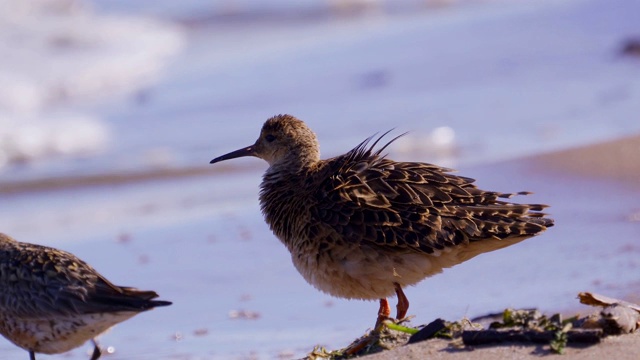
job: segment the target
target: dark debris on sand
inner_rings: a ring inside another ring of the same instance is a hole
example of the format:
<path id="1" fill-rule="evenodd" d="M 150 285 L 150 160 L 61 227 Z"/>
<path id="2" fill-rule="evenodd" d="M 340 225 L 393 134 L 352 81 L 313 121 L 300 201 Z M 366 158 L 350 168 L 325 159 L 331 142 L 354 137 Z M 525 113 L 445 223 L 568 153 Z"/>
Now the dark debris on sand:
<path id="1" fill-rule="evenodd" d="M 551 353 L 562 354 L 566 346 L 590 346 L 598 343 L 606 336 L 634 333 L 640 326 L 640 306 L 600 295 L 586 292 L 579 294 L 580 301 L 584 304 L 601 307 L 603 309 L 585 317 L 576 316 L 565 319 L 559 314 L 548 316 L 541 314 L 537 309 L 507 309 L 500 313 L 492 314 L 469 320 L 465 319 L 453 322 L 437 319 L 429 324 L 413 328 L 389 321 L 381 329 L 373 330 L 356 340 L 350 345 L 343 349 L 331 351 L 317 346 L 305 359 L 313 360 L 322 359 L 345 359 L 378 353 L 408 344 L 435 339 L 449 339 L 449 348 L 463 350 L 471 347 L 509 343 L 547 345 Z"/>

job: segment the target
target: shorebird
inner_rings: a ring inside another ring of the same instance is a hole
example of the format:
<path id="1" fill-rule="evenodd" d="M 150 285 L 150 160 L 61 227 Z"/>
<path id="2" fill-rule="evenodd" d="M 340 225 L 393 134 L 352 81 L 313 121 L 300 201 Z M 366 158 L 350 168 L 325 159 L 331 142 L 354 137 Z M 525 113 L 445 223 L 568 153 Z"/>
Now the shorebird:
<path id="1" fill-rule="evenodd" d="M 367 139 L 345 154 L 326 160 L 320 160 L 319 144 L 315 134 L 304 122 L 290 115 L 280 115 L 267 119 L 255 144 L 212 159 L 212 163 L 245 156 L 253 156 L 265 160 L 269 166 L 263 177 L 260 189 L 260 205 L 266 221 L 274 233 L 290 251 L 293 264 L 307 282 L 325 293 L 342 298 L 381 301 L 375 328 L 390 316 L 390 307 L 386 298 L 395 294 L 398 298 L 396 320 L 406 316 L 410 304 L 402 289 L 483 253 L 506 247 L 538 234 L 555 223 L 541 212 L 546 206 L 539 204 L 517 204 L 502 200 L 517 194 L 481 190 L 474 185 L 474 179 L 450 174 L 452 170 L 427 163 L 397 162 L 386 158 L 382 153 L 398 136 L 376 150 L 376 146 L 388 131 L 370 145 L 373 137 Z"/>
<path id="2" fill-rule="evenodd" d="M 79 346 L 89 340 L 93 341 L 94 349 L 91 360 L 100 358 L 101 352 L 95 340 L 97 336 L 113 326 L 132 317 L 141 312 L 160 306 L 171 305 L 169 301 L 151 300 L 159 296 L 155 291 L 141 291 L 134 288 L 116 286 L 107 280 L 89 265 L 72 254 L 52 248 L 28 243 L 19 242 L 7 235 L 0 233 L 0 334 L 19 347 L 28 351 L 31 360 L 35 360 L 35 353 L 52 354 L 63 353 Z"/>

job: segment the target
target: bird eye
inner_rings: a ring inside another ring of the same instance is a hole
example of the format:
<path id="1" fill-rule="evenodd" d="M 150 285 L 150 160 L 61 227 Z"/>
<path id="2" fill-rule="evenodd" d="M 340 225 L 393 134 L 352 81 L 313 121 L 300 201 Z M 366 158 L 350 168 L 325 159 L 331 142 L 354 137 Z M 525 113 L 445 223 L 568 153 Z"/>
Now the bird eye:
<path id="1" fill-rule="evenodd" d="M 273 142 L 275 140 L 275 136 L 271 134 L 269 134 L 265 136 L 265 140 L 268 142 Z"/>

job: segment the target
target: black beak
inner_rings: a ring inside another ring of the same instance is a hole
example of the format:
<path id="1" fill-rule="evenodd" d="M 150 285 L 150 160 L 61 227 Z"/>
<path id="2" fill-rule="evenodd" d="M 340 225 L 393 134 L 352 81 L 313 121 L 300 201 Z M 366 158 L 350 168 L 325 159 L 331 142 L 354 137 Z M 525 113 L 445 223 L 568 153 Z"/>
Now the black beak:
<path id="1" fill-rule="evenodd" d="M 217 157 L 210 161 L 210 165 L 221 161 L 247 156 L 254 156 L 254 145 L 251 145 L 251 146 L 237 150 L 221 156 Z"/>

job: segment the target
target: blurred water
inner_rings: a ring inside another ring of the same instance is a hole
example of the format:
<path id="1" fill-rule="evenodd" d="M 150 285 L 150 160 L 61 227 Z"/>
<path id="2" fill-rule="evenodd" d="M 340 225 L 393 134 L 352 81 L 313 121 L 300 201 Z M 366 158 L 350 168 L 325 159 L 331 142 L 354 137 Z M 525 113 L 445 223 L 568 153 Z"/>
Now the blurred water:
<path id="1" fill-rule="evenodd" d="M 392 128 L 411 132 L 395 149 L 412 157 L 451 165 L 484 162 L 547 151 L 612 138 L 639 131 L 638 111 L 640 79 L 638 63 L 618 56 L 622 41 L 640 30 L 634 15 L 639 3 L 627 0 L 607 1 L 584 1 L 551 2 L 473 3 L 441 9 L 425 8 L 419 11 L 295 21 L 210 21 L 192 28 L 184 19 L 166 25 L 181 28 L 187 40 L 184 50 L 168 64 L 161 77 L 150 83 L 138 83 L 136 90 L 96 101 L 68 103 L 63 108 L 88 114 L 102 122 L 109 133 L 101 152 L 88 158 L 62 157 L 2 168 L 2 178 L 15 179 L 93 173 L 105 173 L 169 167 L 203 166 L 212 156 L 253 142 L 264 119 L 274 114 L 288 112 L 305 119 L 318 134 L 327 156 L 344 152 L 369 135 Z M 451 128 L 455 134 L 454 148 L 434 149 L 428 140 L 431 132 L 442 125 Z M 154 7 L 147 2 L 120 2 L 119 6 L 97 0 L 93 7 L 134 12 Z M 194 17 L 220 5 L 195 2 L 185 3 L 181 18 Z M 120 15 L 109 14 L 104 17 L 118 19 Z M 87 137 L 81 132 L 77 133 L 78 140 Z M 63 128 L 73 133 L 74 125 Z M 141 62 L 136 69 L 149 67 Z M 65 56 L 73 62 L 73 52 Z"/>
<path id="2" fill-rule="evenodd" d="M 0 135 L 0 172 L 12 174 L 13 167 L 40 161 L 57 156 L 52 167 L 58 167 L 79 156 L 87 158 L 109 149 L 110 127 L 101 112 L 86 108 L 88 104 L 101 103 L 103 99 L 120 94 L 127 94 L 156 81 L 168 57 L 178 52 L 183 42 L 183 36 L 178 27 L 167 22 L 138 17 L 97 14 L 80 1 L 68 0 L 54 0 L 48 1 L 32 0 L 20 1 L 2 0 L 0 4 Z M 24 172 L 34 170 L 29 167 Z"/>

